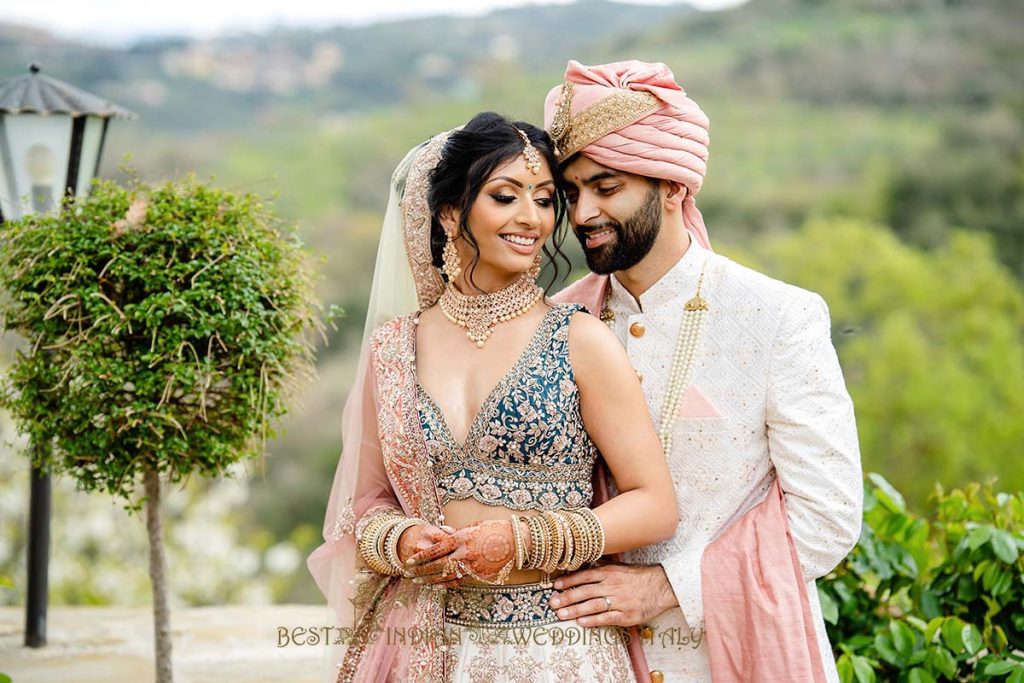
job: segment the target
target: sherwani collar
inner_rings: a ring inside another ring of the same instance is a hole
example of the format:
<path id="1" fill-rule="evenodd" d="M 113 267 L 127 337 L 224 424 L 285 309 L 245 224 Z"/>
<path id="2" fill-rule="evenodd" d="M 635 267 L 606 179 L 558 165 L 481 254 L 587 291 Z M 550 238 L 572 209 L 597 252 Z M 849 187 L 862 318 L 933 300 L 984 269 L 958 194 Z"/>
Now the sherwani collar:
<path id="1" fill-rule="evenodd" d="M 645 292 L 641 294 L 639 304 L 613 273 L 610 278 L 611 293 L 610 304 L 613 311 L 620 311 L 628 314 L 651 313 L 662 306 L 672 302 L 681 295 L 693 296 L 704 264 L 710 251 L 699 244 L 696 239 L 692 239 L 689 248 L 674 266 Z"/>

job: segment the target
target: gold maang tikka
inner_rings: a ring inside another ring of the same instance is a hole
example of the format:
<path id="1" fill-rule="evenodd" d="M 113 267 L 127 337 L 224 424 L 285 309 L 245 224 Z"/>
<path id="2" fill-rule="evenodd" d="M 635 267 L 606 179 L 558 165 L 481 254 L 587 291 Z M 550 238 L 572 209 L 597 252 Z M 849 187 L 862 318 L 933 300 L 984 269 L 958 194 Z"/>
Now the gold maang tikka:
<path id="1" fill-rule="evenodd" d="M 524 147 L 522 155 L 526 161 L 527 168 L 535 175 L 539 174 L 541 169 L 541 156 L 537 149 L 532 144 L 527 134 L 522 130 L 515 126 L 516 131 L 522 139 L 524 143 Z"/>
<path id="2" fill-rule="evenodd" d="M 566 81 L 563 85 L 556 103 L 557 108 L 549 132 L 550 136 L 554 144 L 554 154 L 557 160 L 562 161 L 564 155 L 563 151 L 568 141 L 571 121 L 570 115 L 571 105 L 574 94 L 574 83 Z"/>

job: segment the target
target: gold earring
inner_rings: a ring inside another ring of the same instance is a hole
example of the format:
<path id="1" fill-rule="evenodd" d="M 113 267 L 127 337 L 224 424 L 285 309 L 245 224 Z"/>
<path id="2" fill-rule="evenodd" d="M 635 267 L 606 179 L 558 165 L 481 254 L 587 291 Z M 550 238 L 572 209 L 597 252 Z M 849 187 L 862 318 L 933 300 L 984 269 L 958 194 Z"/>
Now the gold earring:
<path id="1" fill-rule="evenodd" d="M 535 258 L 532 266 L 529 271 L 529 273 L 532 279 L 535 280 L 539 277 L 541 270 L 542 258 L 540 253 Z"/>
<path id="2" fill-rule="evenodd" d="M 461 267 L 458 253 L 451 235 L 449 233 L 442 253 L 443 261 L 443 271 L 448 278 L 449 283 L 453 281 L 458 277 L 461 272 Z"/>

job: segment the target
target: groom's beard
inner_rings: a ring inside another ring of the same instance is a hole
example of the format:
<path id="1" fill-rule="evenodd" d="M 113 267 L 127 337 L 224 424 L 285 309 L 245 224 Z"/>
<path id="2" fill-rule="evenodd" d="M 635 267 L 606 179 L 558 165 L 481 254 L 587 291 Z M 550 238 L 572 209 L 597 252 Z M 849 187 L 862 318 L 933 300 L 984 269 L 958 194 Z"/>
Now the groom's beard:
<path id="1" fill-rule="evenodd" d="M 588 267 L 592 272 L 603 275 L 631 268 L 641 261 L 651 250 L 660 232 L 661 224 L 660 195 L 658 187 L 652 187 L 641 206 L 623 223 L 609 220 L 596 226 L 577 227 L 575 231 L 583 249 Z M 592 249 L 586 248 L 586 234 L 608 228 L 614 229 L 615 235 L 611 241 Z"/>

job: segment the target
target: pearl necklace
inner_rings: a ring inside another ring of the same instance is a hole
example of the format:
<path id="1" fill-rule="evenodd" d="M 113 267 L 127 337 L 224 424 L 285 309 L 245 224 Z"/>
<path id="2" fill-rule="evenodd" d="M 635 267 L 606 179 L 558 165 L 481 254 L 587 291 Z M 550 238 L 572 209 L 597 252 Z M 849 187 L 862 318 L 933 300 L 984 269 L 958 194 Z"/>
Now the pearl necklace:
<path id="1" fill-rule="evenodd" d="M 495 292 L 469 296 L 459 292 L 451 281 L 447 284 L 439 300 L 440 308 L 447 319 L 454 324 L 467 329 L 467 337 L 481 349 L 498 322 L 505 322 L 521 316 L 528 312 L 543 295 L 544 290 L 537 285 L 530 273 L 525 274 L 506 287 Z"/>
<path id="2" fill-rule="evenodd" d="M 688 389 L 696 355 L 696 350 L 706 315 L 709 308 L 707 301 L 701 296 L 701 292 L 707 260 L 702 267 L 696 294 L 685 304 L 683 318 L 677 339 L 665 398 L 659 419 L 659 438 L 666 458 L 671 453 L 675 421 L 683 397 Z M 610 310 L 611 288 L 610 282 L 605 293 L 604 306 L 600 317 L 610 328 L 614 328 L 615 314 Z"/>

